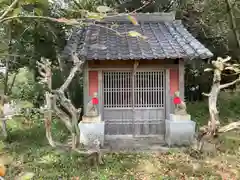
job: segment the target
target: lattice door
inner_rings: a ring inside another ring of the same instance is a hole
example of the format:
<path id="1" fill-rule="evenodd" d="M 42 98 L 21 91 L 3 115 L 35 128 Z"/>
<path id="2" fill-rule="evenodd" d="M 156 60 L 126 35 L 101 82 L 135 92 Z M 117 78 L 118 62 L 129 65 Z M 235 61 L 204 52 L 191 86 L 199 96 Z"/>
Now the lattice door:
<path id="1" fill-rule="evenodd" d="M 106 127 L 106 134 L 116 135 L 120 134 L 123 135 L 127 135 L 131 134 L 138 135 L 159 134 L 162 130 L 162 121 L 165 117 L 164 105 L 165 99 L 165 75 L 164 71 L 149 72 L 141 71 L 137 72 L 132 79 L 132 72 L 125 71 L 119 72 L 109 71 L 103 73 L 103 92 L 104 102 L 103 117 L 105 121 Z"/>

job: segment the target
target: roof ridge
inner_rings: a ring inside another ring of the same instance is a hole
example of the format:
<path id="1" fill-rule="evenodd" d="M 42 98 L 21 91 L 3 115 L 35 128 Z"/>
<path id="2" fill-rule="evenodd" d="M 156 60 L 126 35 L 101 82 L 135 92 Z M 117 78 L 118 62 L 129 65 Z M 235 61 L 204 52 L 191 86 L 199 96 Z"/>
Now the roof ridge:
<path id="1" fill-rule="evenodd" d="M 173 11 L 168 13 L 163 12 L 145 13 L 134 13 L 133 15 L 137 20 L 139 22 L 160 22 L 165 21 L 169 22 L 170 21 L 174 21 L 175 19 L 176 13 L 177 12 Z M 110 16 L 105 17 L 103 20 L 103 22 L 127 22 L 129 21 L 128 16 L 130 14 L 126 13 L 121 13 L 117 15 L 109 14 L 108 15 Z"/>

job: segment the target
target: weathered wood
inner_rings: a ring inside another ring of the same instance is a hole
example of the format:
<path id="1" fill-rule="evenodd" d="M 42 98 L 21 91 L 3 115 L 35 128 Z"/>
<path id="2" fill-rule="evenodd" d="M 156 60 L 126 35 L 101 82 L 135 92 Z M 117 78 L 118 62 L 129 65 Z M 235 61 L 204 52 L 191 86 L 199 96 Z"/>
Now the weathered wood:
<path id="1" fill-rule="evenodd" d="M 77 56 L 73 56 L 74 66 L 71 70 L 71 71 L 69 75 L 64 83 L 60 88 L 58 91 L 64 92 L 68 87 L 75 75 L 77 71 L 82 71 L 81 69 L 81 65 L 82 67 L 85 61 L 80 61 Z"/>
<path id="2" fill-rule="evenodd" d="M 232 58 L 228 57 L 224 59 L 219 57 L 216 61 L 212 61 L 213 69 L 207 69 L 204 71 L 213 70 L 214 75 L 213 78 L 213 82 L 210 93 L 207 94 L 205 93 L 202 94 L 208 97 L 208 106 L 209 108 L 210 120 L 208 121 L 208 125 L 201 128 L 198 134 L 198 138 L 197 138 L 199 143 L 198 148 L 199 151 L 204 151 L 205 145 L 205 144 L 209 145 L 209 141 L 213 141 L 218 138 L 218 133 L 226 132 L 236 128 L 240 128 L 240 122 L 235 122 L 228 125 L 220 128 L 220 124 L 219 113 L 217 109 L 217 102 L 219 94 L 221 89 L 226 88 L 240 81 L 240 77 L 239 76 L 236 80 L 229 83 L 224 84 L 220 84 L 222 72 L 226 69 L 230 69 L 235 71 L 235 73 L 239 74 L 240 70 L 237 68 L 231 65 L 226 63 L 227 62 Z M 216 142 L 212 143 L 210 143 L 215 145 L 215 150 L 216 148 Z"/>
<path id="3" fill-rule="evenodd" d="M 130 135 L 147 136 L 151 135 L 164 134 L 164 122 L 166 113 L 165 112 L 165 77 L 165 70 L 159 68 L 157 71 L 153 71 L 146 69 L 139 71 L 138 68 L 134 77 L 132 71 L 105 71 L 104 74 L 103 91 L 105 96 L 104 99 L 104 109 L 103 118 L 105 122 L 106 126 L 105 131 L 106 135 Z M 128 93 L 120 94 L 123 92 L 127 92 Z M 116 81 L 112 81 L 112 79 L 116 79 Z M 114 103 L 112 97 L 114 96 Z M 133 100 L 132 96 L 135 96 Z"/>
<path id="4" fill-rule="evenodd" d="M 135 103 L 135 98 L 134 93 L 135 93 L 134 89 L 135 85 L 135 76 L 137 69 L 139 65 L 139 61 L 134 61 L 132 72 L 132 78 L 131 76 L 132 82 L 132 88 L 131 90 L 133 95 L 132 96 L 132 103 L 133 101 L 132 106 L 132 122 L 134 130 L 132 131 L 134 131 L 133 135 L 135 136 L 136 134 L 140 134 L 140 129 L 136 122 L 135 123 L 136 119 L 135 105 L 134 101 Z"/>
<path id="5" fill-rule="evenodd" d="M 52 102 L 53 98 L 52 94 L 48 91 L 46 91 L 45 94 L 45 102 L 46 106 L 44 110 L 44 119 L 46 132 L 46 136 L 50 145 L 53 147 L 56 147 L 56 145 L 54 141 L 53 140 L 51 131 L 52 115 L 52 107 L 53 103 Z M 38 67 L 38 71 L 41 77 L 41 83 L 42 81 L 45 85 L 46 84 L 48 90 L 51 90 L 52 88 L 52 77 L 51 64 L 48 59 L 41 58 L 40 63 L 38 60 L 37 63 Z"/>
<path id="6" fill-rule="evenodd" d="M 207 93 L 203 93 L 203 95 L 208 96 L 208 103 L 209 109 L 210 119 L 208 123 L 208 131 L 210 131 L 209 133 L 215 134 L 219 125 L 220 125 L 219 114 L 218 110 L 217 109 L 217 102 L 219 93 L 221 89 L 226 88 L 230 86 L 239 82 L 240 81 L 240 77 L 239 76 L 236 80 L 229 83 L 224 84 L 220 84 L 221 80 L 221 78 L 222 72 L 226 69 L 224 68 L 229 69 L 229 67 L 231 67 L 231 65 L 226 63 L 227 62 L 232 58 L 228 57 L 224 59 L 223 58 L 219 58 L 215 61 L 212 61 L 214 75 L 213 78 L 213 82 L 210 93 L 206 94 Z M 239 71 L 235 73 L 239 73 L 240 71 L 238 70 L 235 71 Z M 234 69 L 235 68 L 230 68 L 230 69 Z"/>
<path id="7" fill-rule="evenodd" d="M 165 98 L 165 109 L 166 115 L 165 113 L 166 119 L 168 119 L 170 118 L 171 106 L 171 96 L 169 95 L 170 89 L 170 74 L 169 69 L 166 69 L 166 80 L 165 87 L 166 85 Z"/>
<path id="8" fill-rule="evenodd" d="M 45 122 L 46 134 L 49 144 L 53 147 L 64 149 L 70 149 L 81 154 L 92 156 L 98 156 L 97 161 L 102 163 L 102 159 L 99 145 L 97 146 L 98 142 L 95 146 L 95 151 L 92 150 L 87 147 L 83 150 L 78 149 L 79 139 L 80 135 L 78 125 L 78 121 L 80 117 L 81 109 L 82 108 L 76 109 L 71 100 L 66 97 L 64 93 L 67 89 L 72 80 L 78 71 L 82 71 L 82 67 L 84 63 L 84 61 L 79 60 L 77 56 L 74 55 L 73 58 L 74 66 L 71 70 L 69 75 L 66 80 L 60 88 L 56 90 L 52 90 L 51 81 L 52 74 L 51 69 L 50 63 L 46 60 L 42 58 L 41 62 L 37 62 L 39 70 L 39 72 L 42 77 L 41 81 L 47 85 L 48 89 L 45 95 L 46 99 L 46 108 L 44 112 Z M 51 126 L 52 110 L 58 115 L 60 119 L 65 125 L 71 133 L 71 146 L 67 143 L 63 144 L 53 141 L 51 133 Z M 62 109 L 57 106 L 57 101 L 59 101 L 61 106 L 65 108 L 69 113 L 65 113 Z"/>
<path id="9" fill-rule="evenodd" d="M 88 78 L 89 80 L 88 73 L 89 75 L 88 70 L 88 62 L 86 61 L 84 65 L 83 76 L 83 91 L 84 105 L 83 110 L 84 108 L 84 113 L 85 115 L 86 111 L 87 104 L 89 100 L 89 83 Z"/>
<path id="10" fill-rule="evenodd" d="M 180 96 L 183 101 L 185 99 L 185 95 L 184 92 L 185 94 L 184 89 L 185 89 L 184 76 L 185 71 L 184 68 L 184 62 L 183 60 L 179 60 L 179 72 L 178 70 L 179 74 L 179 86 Z"/>
<path id="11" fill-rule="evenodd" d="M 231 1 L 229 0 L 225 0 L 225 2 L 227 6 L 228 12 L 227 10 L 229 17 L 232 28 L 232 30 L 234 34 L 238 48 L 240 48 L 240 38 L 239 29 L 238 31 L 236 20 L 237 22 L 237 17 L 235 17 L 234 12 L 233 6 L 231 5 Z"/>
<path id="12" fill-rule="evenodd" d="M 2 126 L 2 133 L 5 138 L 8 136 L 7 131 L 6 123 L 7 119 L 3 118 L 1 118 Z"/>

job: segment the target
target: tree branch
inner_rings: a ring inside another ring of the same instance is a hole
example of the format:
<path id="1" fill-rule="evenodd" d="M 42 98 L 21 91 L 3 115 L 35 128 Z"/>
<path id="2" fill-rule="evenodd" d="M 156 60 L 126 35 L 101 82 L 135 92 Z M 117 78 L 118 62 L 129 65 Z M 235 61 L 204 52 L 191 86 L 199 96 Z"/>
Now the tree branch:
<path id="1" fill-rule="evenodd" d="M 220 89 L 223 89 L 235 84 L 239 82 L 240 82 L 240 76 L 239 78 L 229 83 L 228 83 L 221 85 L 220 84 Z"/>
<path id="2" fill-rule="evenodd" d="M 65 125 L 70 132 L 72 131 L 71 122 L 71 121 L 68 115 L 63 111 L 59 108 L 58 108 L 56 104 L 56 100 L 54 97 L 53 104 L 53 111 L 54 109 L 56 114 Z"/>
<path id="3" fill-rule="evenodd" d="M 59 100 L 61 105 L 67 110 L 68 110 L 68 112 L 72 115 L 78 114 L 77 113 L 77 109 L 74 107 L 69 99 L 67 99 L 62 91 L 57 90 L 56 92 L 55 92 L 58 97 Z"/>
<path id="4" fill-rule="evenodd" d="M 0 17 L 0 21 L 4 19 L 4 18 L 8 13 L 12 11 L 13 7 L 17 4 L 19 0 L 16 0 L 13 2 L 12 3 L 7 9 Z"/>
<path id="5" fill-rule="evenodd" d="M 73 58 L 75 66 L 73 67 L 69 75 L 64 83 L 60 88 L 59 90 L 60 92 L 64 92 L 68 87 L 75 75 L 77 71 L 79 71 L 81 66 L 83 65 L 84 61 L 80 61 L 75 54 L 74 56 L 73 54 Z"/>
<path id="6" fill-rule="evenodd" d="M 209 97 L 210 95 L 210 93 L 204 93 L 203 91 L 202 95 Z"/>
<path id="7" fill-rule="evenodd" d="M 11 20 L 16 19 L 20 19 L 18 18 L 25 19 L 29 19 L 27 18 L 32 19 L 41 19 L 48 20 L 56 22 L 58 21 L 58 19 L 44 16 L 10 16 L 12 17 L 8 17 L 6 18 L 0 19 L 0 23 Z"/>
<path id="8" fill-rule="evenodd" d="M 240 128 L 240 121 L 236 122 L 234 122 L 220 128 L 220 129 L 217 131 L 221 133 L 230 131 L 236 129 Z"/>
<path id="9" fill-rule="evenodd" d="M 230 0 L 225 0 L 226 4 L 227 4 L 228 12 L 229 15 L 232 28 L 232 30 L 234 34 L 238 48 L 240 48 L 240 36 L 238 31 L 236 22 L 234 14 L 232 5 L 231 4 Z"/>

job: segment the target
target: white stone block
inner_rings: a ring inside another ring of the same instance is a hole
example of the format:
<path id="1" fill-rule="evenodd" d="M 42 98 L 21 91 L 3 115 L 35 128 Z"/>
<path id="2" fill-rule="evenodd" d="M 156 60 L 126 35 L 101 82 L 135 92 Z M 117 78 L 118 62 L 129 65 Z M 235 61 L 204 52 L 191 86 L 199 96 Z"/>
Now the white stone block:
<path id="1" fill-rule="evenodd" d="M 165 123 L 166 127 L 165 138 L 166 143 L 170 146 L 173 145 L 189 145 L 193 142 L 194 138 L 196 124 L 195 122 L 190 120 L 188 121 L 183 121 L 179 120 L 175 121 L 171 120 L 166 120 Z"/>
<path id="2" fill-rule="evenodd" d="M 188 114 L 184 115 L 170 114 L 170 120 L 176 121 L 177 120 L 191 120 L 191 116 Z"/>
<path id="3" fill-rule="evenodd" d="M 86 115 L 82 116 L 82 122 L 90 122 L 88 123 L 95 122 L 101 122 L 101 115 L 95 116 L 93 117 L 85 116 Z"/>
<path id="4" fill-rule="evenodd" d="M 91 145 L 94 141 L 94 140 L 98 139 L 100 142 L 102 147 L 104 144 L 104 134 L 105 124 L 102 120 L 101 122 L 91 122 L 93 123 L 80 122 L 78 126 L 79 126 L 80 132 L 80 143 L 85 144 L 83 145 L 87 146 Z"/>

